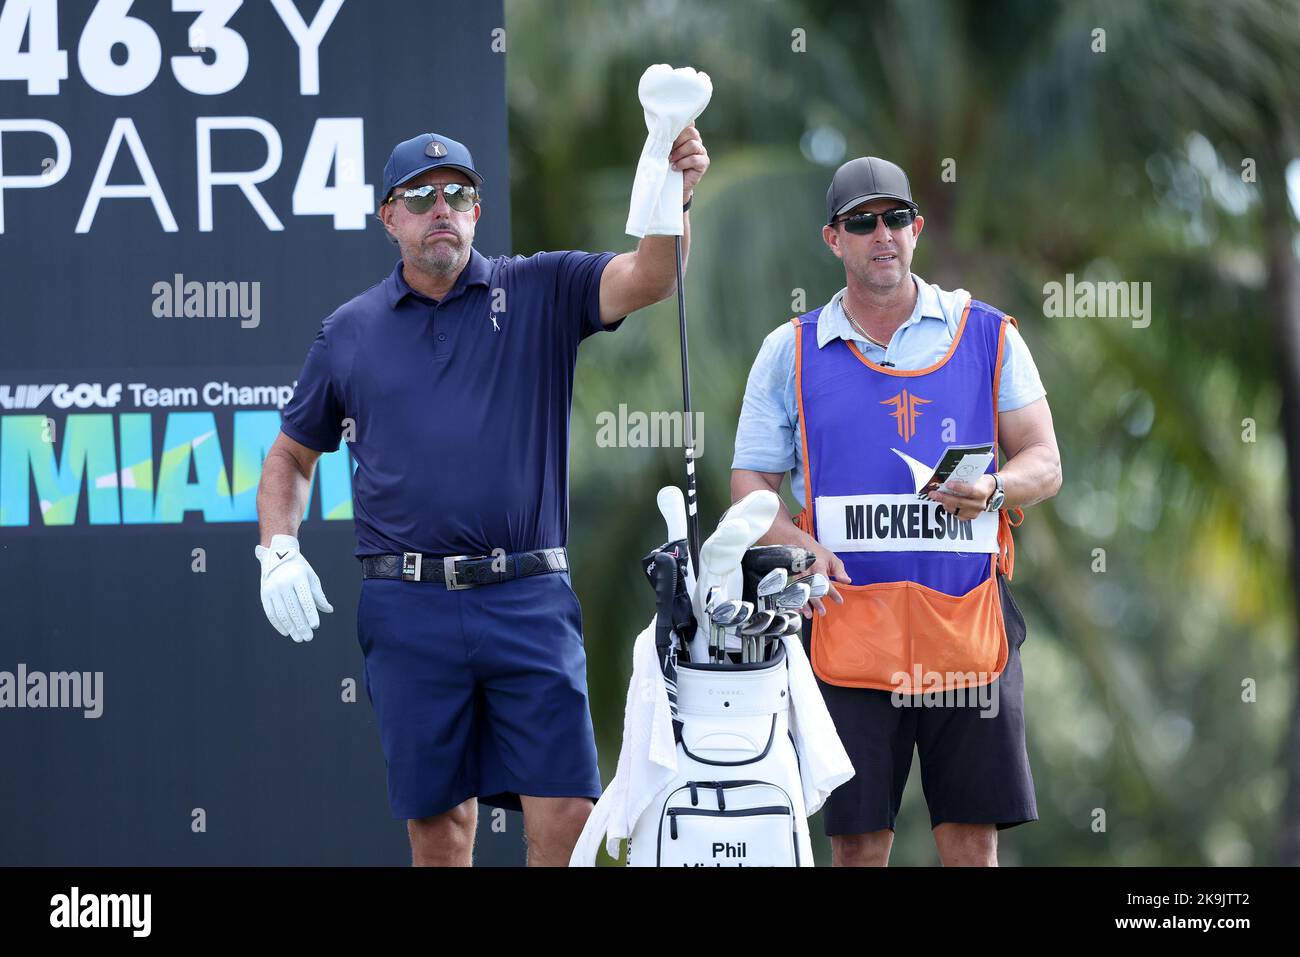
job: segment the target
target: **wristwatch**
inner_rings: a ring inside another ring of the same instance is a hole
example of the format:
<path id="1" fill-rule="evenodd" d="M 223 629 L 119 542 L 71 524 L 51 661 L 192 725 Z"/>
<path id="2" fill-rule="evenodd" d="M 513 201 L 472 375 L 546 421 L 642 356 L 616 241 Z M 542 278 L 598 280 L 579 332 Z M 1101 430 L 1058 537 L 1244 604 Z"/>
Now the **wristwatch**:
<path id="1" fill-rule="evenodd" d="M 693 202 L 693 192 L 692 195 L 685 203 L 682 208 L 684 212 L 689 210 Z"/>
<path id="2" fill-rule="evenodd" d="M 1002 508 L 1005 501 L 1005 494 L 1002 477 L 997 471 L 993 475 L 995 482 L 995 488 L 990 497 L 985 507 L 985 511 L 996 512 Z"/>

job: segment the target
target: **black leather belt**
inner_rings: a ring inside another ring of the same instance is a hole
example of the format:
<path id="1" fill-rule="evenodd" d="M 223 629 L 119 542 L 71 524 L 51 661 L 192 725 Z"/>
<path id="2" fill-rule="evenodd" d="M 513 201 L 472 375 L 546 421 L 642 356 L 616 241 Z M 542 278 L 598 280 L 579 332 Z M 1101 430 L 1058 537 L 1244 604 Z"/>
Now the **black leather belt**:
<path id="1" fill-rule="evenodd" d="M 450 590 L 458 590 L 520 578 L 569 570 L 566 548 L 559 547 L 534 551 L 495 556 L 453 556 L 445 557 L 413 553 L 364 557 L 361 561 L 364 578 L 384 578 L 438 583 Z"/>

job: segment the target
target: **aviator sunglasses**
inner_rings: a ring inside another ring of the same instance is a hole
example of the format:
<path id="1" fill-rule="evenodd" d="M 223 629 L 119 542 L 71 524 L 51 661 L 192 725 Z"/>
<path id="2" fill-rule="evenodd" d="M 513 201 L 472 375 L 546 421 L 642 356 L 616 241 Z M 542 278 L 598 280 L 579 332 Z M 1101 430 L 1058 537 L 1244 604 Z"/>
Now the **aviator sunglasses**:
<path id="1" fill-rule="evenodd" d="M 451 183 L 442 185 L 432 184 L 406 190 L 400 193 L 394 193 L 387 202 L 395 202 L 399 197 L 403 200 L 408 211 L 416 215 L 421 215 L 429 211 L 437 203 L 437 192 L 440 187 L 449 207 L 455 211 L 464 212 L 470 210 L 479 200 L 479 194 L 476 187 L 464 184 Z"/>

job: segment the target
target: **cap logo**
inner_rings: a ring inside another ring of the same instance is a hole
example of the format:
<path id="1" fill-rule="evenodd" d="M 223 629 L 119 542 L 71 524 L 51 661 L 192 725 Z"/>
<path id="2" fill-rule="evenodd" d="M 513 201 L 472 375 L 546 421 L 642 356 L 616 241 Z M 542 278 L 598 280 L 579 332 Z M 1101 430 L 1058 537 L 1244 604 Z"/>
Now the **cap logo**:
<path id="1" fill-rule="evenodd" d="M 425 147 L 424 151 L 427 156 L 435 158 L 446 156 L 448 151 L 445 145 L 438 141 L 433 140 Z"/>

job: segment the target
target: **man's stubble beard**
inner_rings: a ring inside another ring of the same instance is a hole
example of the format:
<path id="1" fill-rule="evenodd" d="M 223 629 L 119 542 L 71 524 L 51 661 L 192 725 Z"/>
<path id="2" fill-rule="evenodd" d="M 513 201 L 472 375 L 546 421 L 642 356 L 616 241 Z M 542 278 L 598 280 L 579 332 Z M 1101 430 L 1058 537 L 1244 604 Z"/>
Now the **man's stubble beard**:
<path id="1" fill-rule="evenodd" d="M 425 242 L 423 236 L 417 244 L 407 244 L 402 247 L 403 258 L 424 273 L 444 279 L 454 276 L 463 265 L 468 256 L 468 250 L 471 240 L 458 232 L 455 246 L 448 245 L 445 239 L 439 238 L 431 244 Z"/>
<path id="2" fill-rule="evenodd" d="M 869 260 L 866 269 L 852 269 L 854 275 L 864 287 L 881 296 L 885 296 L 899 289 L 910 277 L 910 265 L 904 266 L 901 260 L 896 260 L 902 268 L 901 273 L 897 280 L 888 283 L 882 282 L 877 277 L 872 275 Z"/>

